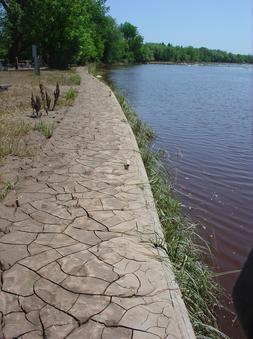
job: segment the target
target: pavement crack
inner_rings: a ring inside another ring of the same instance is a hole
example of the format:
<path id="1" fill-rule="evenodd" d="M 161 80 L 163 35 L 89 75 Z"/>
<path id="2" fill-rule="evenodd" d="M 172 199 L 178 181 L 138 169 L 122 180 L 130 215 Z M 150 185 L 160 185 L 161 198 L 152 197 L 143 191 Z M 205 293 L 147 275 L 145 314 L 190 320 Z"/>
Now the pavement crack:
<path id="1" fill-rule="evenodd" d="M 78 318 L 77 318 L 73 315 L 67 311 L 64 310 L 59 308 L 56 306 L 46 301 L 36 293 L 35 287 L 36 283 L 33 286 L 33 294 L 35 295 L 42 301 L 46 304 L 59 311 L 66 314 L 67 315 L 72 318 L 76 321 L 79 327 L 80 327 L 80 322 Z"/>

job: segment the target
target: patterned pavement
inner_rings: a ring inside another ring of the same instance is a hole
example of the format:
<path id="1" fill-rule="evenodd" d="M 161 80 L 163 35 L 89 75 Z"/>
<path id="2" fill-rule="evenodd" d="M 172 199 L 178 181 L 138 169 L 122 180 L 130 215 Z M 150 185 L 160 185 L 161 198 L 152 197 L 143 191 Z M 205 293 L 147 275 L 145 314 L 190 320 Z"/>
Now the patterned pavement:
<path id="1" fill-rule="evenodd" d="M 53 136 L 34 159 L 32 166 L 20 170 L 18 183 L 14 191 L 10 192 L 0 206 L 0 338 L 13 338 L 32 339 L 42 338 L 133 339 L 188 339 L 195 338 L 187 313 L 168 261 L 165 256 L 155 245 L 163 236 L 146 174 L 134 136 L 118 103 L 108 87 L 87 73 L 86 69 L 78 69 L 83 80 L 75 106 L 70 109 L 55 131 Z"/>

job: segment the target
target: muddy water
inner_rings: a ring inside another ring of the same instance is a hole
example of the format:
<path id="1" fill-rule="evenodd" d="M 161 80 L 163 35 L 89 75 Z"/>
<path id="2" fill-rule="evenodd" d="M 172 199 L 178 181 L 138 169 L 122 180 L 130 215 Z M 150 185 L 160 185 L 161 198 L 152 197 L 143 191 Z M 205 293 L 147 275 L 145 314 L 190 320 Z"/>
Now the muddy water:
<path id="1" fill-rule="evenodd" d="M 191 218 L 206 226 L 199 230 L 210 242 L 214 256 L 212 260 L 215 270 L 219 275 L 218 279 L 222 286 L 230 293 L 238 272 L 253 244 L 253 98 L 253 67 L 245 65 L 219 66 L 142 65 L 138 66 L 112 68 L 108 74 L 110 79 L 124 94 L 130 103 L 139 114 L 142 120 L 147 122 L 157 133 L 157 145 L 167 150 L 168 154 L 167 162 L 175 184 L 175 188 L 184 210 Z M 233 322 L 234 315 L 229 316 L 225 309 L 232 309 L 232 305 L 226 302 L 219 318 L 221 329 L 232 339 L 240 339 L 244 338 L 237 322 Z"/>

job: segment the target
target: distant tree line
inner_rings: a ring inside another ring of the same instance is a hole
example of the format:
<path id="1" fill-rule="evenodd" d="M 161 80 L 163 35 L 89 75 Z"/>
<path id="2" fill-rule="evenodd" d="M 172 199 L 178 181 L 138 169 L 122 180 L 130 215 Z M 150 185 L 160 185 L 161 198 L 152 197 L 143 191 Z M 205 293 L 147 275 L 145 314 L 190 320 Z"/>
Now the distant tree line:
<path id="1" fill-rule="evenodd" d="M 154 61 L 179 62 L 184 62 L 188 63 L 193 62 L 209 62 L 232 63 L 253 63 L 253 55 L 245 55 L 229 53 L 224 51 L 218 50 L 214 50 L 203 47 L 199 48 L 195 48 L 191 46 L 186 47 L 178 46 L 174 46 L 170 44 L 166 45 L 163 43 L 147 43 L 146 45 L 150 51 L 151 59 Z"/>
<path id="2" fill-rule="evenodd" d="M 137 27 L 128 22 L 118 25 L 114 19 L 108 15 L 109 9 L 106 5 L 106 0 L 0 0 L 0 59 L 8 59 L 12 64 L 17 56 L 20 59 L 31 59 L 31 44 L 36 44 L 42 60 L 51 67 L 63 68 L 70 64 L 83 64 L 96 61 L 110 64 L 119 62 L 132 63 L 139 63 L 153 61 L 192 62 L 253 62 L 253 56 L 236 55 L 216 50 L 211 50 L 204 48 L 183 47 L 161 44 L 144 43 L 144 39 L 139 33 Z"/>

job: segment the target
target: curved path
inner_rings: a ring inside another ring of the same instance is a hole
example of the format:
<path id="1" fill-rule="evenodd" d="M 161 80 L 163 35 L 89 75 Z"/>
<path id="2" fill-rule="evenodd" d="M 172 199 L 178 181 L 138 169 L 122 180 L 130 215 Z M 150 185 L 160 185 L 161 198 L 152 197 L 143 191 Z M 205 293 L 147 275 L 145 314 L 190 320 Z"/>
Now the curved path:
<path id="1" fill-rule="evenodd" d="M 84 69 L 80 69 L 82 83 L 75 106 L 70 109 L 50 140 L 35 158 L 31 167 L 21 170 L 15 192 L 11 191 L 0 206 L 0 267 L 1 271 L 0 312 L 0 338 L 12 338 L 33 339 L 41 338 L 134 339 L 195 338 L 180 293 L 168 264 L 154 244 L 163 237 L 146 174 L 135 139 L 119 105 L 109 88 L 87 73 Z M 130 163 L 128 170 L 124 166 L 128 159 Z"/>

